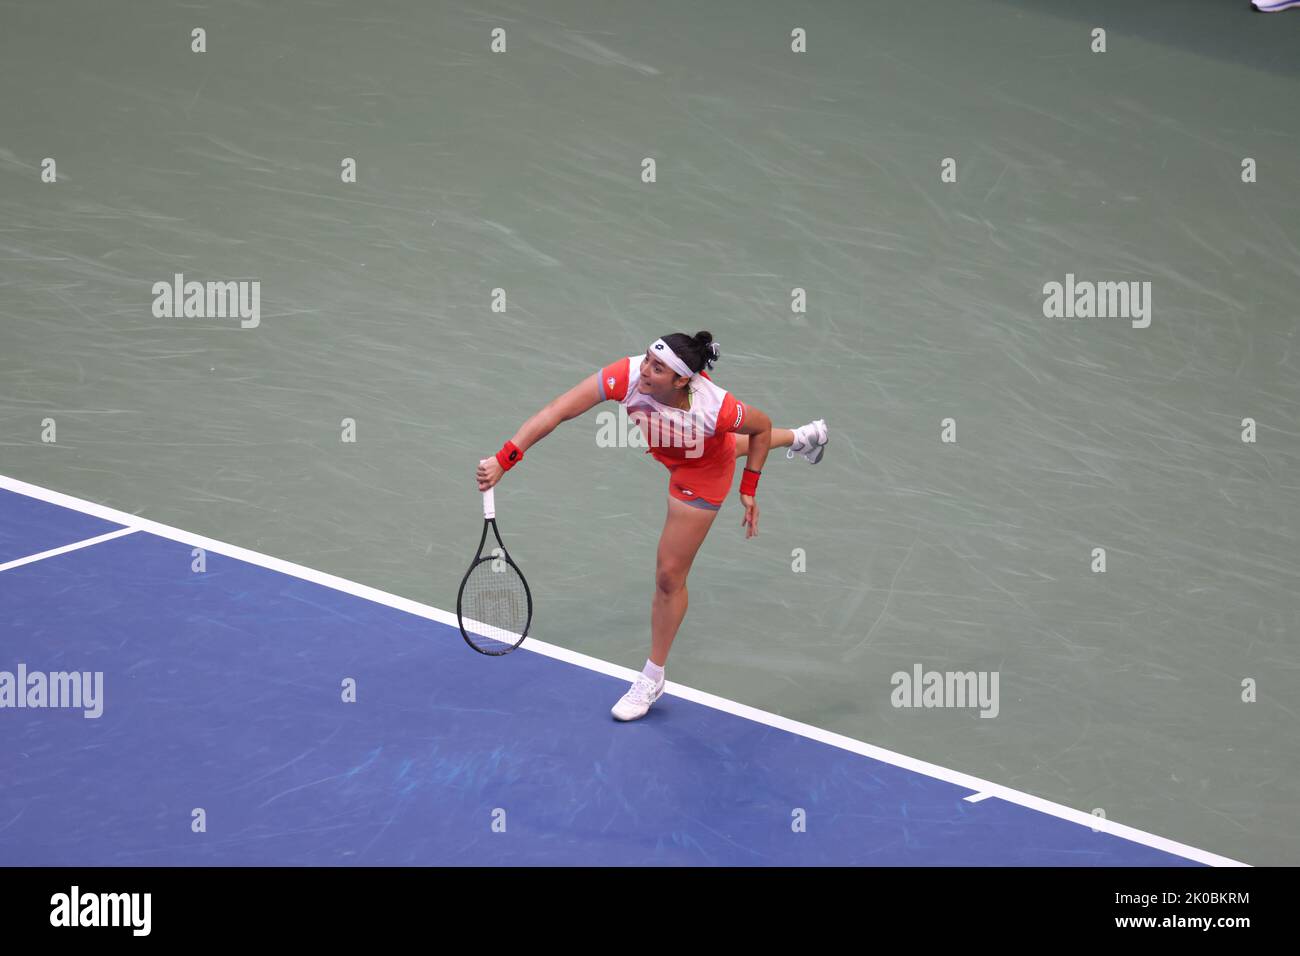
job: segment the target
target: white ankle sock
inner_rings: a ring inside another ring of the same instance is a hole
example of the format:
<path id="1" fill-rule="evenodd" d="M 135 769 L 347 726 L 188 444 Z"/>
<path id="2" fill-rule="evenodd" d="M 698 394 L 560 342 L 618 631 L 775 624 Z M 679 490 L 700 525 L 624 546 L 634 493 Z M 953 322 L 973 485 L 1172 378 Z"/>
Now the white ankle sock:
<path id="1" fill-rule="evenodd" d="M 651 660 L 647 659 L 646 664 L 642 672 L 646 676 L 656 683 L 664 679 L 664 668 L 654 664 Z"/>

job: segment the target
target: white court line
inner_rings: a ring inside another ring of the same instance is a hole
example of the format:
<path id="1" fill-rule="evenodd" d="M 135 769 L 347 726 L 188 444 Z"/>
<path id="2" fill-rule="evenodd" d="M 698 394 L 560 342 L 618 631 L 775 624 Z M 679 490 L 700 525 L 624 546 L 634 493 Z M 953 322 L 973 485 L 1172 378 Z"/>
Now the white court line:
<path id="1" fill-rule="evenodd" d="M 1127 826 L 950 769 L 913 758 L 673 682 L 665 682 L 665 693 L 905 769 L 973 791 L 976 796 L 992 797 L 1083 826 L 1094 832 L 1100 831 L 1152 848 L 1211 866 L 1248 866 L 1241 862 Z M 143 531 L 305 580 L 459 629 L 455 614 L 339 577 L 179 529 L 8 477 L 0 474 L 1 488 L 111 521 L 133 525 L 132 530 Z M 636 671 L 529 637 L 520 648 L 606 675 L 632 681 Z"/>
<path id="2" fill-rule="evenodd" d="M 990 792 L 982 792 L 969 795 L 963 799 L 968 802 L 975 803 L 980 802 L 995 795 Z"/>
<path id="3" fill-rule="evenodd" d="M 94 545 L 129 534 L 135 533 L 140 528 L 134 527 L 127 527 L 95 537 L 0 564 L 0 572 Z"/>

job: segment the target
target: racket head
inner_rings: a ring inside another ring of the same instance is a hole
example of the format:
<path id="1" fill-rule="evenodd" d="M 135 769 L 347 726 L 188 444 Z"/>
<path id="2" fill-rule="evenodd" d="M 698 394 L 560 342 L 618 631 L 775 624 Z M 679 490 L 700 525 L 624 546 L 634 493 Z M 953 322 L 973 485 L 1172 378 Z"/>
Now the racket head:
<path id="1" fill-rule="evenodd" d="M 467 644 L 476 651 L 487 656 L 499 656 L 509 653 L 518 647 L 527 635 L 533 611 L 531 592 L 520 570 L 503 550 L 501 556 L 489 556 L 476 559 L 464 576 L 457 597 L 457 615 L 461 633 Z"/>

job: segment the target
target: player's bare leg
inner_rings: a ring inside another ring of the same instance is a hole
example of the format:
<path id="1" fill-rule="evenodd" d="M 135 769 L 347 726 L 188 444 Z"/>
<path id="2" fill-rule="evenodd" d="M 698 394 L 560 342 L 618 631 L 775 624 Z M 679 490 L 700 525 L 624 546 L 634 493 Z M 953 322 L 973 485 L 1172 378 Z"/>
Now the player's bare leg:
<path id="1" fill-rule="evenodd" d="M 786 447 L 792 445 L 795 437 L 793 430 L 773 427 L 772 434 L 771 448 Z M 746 455 L 748 451 L 749 435 L 737 434 L 736 439 L 736 458 Z"/>
<path id="2" fill-rule="evenodd" d="M 612 709 L 612 716 L 621 721 L 635 720 L 644 716 L 662 693 L 665 681 L 663 670 L 670 648 L 686 612 L 688 600 L 686 578 L 698 550 L 718 512 L 687 504 L 670 496 L 668 500 L 668 512 L 658 551 L 651 623 L 652 635 L 651 655 L 645 669 L 636 677 L 628 691 Z"/>
<path id="3" fill-rule="evenodd" d="M 695 557 L 718 513 L 714 510 L 696 507 L 670 497 L 668 501 L 668 512 L 658 548 L 655 589 L 652 604 L 652 645 L 650 659 L 655 665 L 664 666 L 671 647 L 687 609 L 688 601 L 686 578 Z"/>
<path id="4" fill-rule="evenodd" d="M 797 453 L 813 464 L 821 462 L 829 436 L 829 431 L 824 420 L 818 419 L 796 429 L 773 428 L 771 448 L 788 447 L 786 458 L 793 458 Z M 746 455 L 749 447 L 749 435 L 736 435 L 735 448 L 737 458 Z"/>

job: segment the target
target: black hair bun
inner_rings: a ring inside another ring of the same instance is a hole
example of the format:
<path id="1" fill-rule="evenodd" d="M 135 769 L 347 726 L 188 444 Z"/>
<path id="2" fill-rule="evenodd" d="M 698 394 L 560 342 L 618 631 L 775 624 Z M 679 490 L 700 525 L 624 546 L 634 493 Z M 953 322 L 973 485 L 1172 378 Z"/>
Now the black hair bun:
<path id="1" fill-rule="evenodd" d="M 704 368 L 711 371 L 720 358 L 720 349 L 709 331 L 701 331 L 694 337 L 704 359 Z"/>

